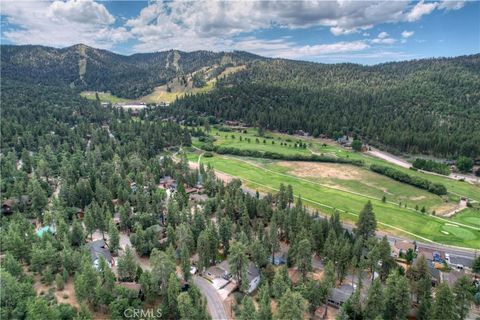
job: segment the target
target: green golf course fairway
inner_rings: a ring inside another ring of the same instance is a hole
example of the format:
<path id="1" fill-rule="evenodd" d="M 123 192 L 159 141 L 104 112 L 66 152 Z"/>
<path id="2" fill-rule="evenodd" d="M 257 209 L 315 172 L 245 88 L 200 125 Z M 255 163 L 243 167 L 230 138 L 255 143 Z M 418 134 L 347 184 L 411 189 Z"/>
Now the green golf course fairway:
<path id="1" fill-rule="evenodd" d="M 375 197 L 365 196 L 323 186 L 316 182 L 273 170 L 270 165 L 267 171 L 254 162 L 250 163 L 242 159 L 237 159 L 233 157 L 216 154 L 212 157 L 201 157 L 200 161 L 205 164 L 210 164 L 219 171 L 241 179 L 247 187 L 264 192 L 275 192 L 281 183 L 292 185 L 295 195 L 302 197 L 304 204 L 325 213 L 331 213 L 337 209 L 344 221 L 355 222 L 362 208 L 369 199 L 373 203 L 379 229 L 387 230 L 392 233 L 402 235 L 424 241 L 429 241 L 462 247 L 480 248 L 480 226 L 475 221 L 471 222 L 467 219 L 459 220 L 442 218 L 420 213 L 411 208 L 405 208 L 393 203 L 385 203 Z M 190 161 L 198 162 L 200 152 L 192 152 L 187 155 Z"/>
<path id="2" fill-rule="evenodd" d="M 245 150 L 269 151 L 287 155 L 303 154 L 301 155 L 309 155 L 313 153 L 355 160 L 362 160 L 365 164 L 366 169 L 372 164 L 376 164 L 390 167 L 413 176 L 418 176 L 436 183 L 440 183 L 444 184 L 448 191 L 450 200 L 457 202 L 461 196 L 465 196 L 480 203 L 480 186 L 476 186 L 466 182 L 455 180 L 442 176 L 425 173 L 404 168 L 393 164 L 365 153 L 357 152 L 347 149 L 329 140 L 316 139 L 308 137 L 294 136 L 281 133 L 267 131 L 263 137 L 259 137 L 256 129 L 252 128 L 245 129 L 242 132 L 234 131 L 227 132 L 212 128 L 209 135 L 215 138 L 215 145 L 235 148 Z M 202 148 L 204 144 L 193 138 L 193 145 L 197 147 Z M 297 147 L 294 146 L 296 142 L 307 143 L 307 148 Z M 431 204 L 422 204 L 429 207 Z M 399 182 L 398 185 L 404 185 Z M 251 139 L 249 143 L 247 139 Z"/>

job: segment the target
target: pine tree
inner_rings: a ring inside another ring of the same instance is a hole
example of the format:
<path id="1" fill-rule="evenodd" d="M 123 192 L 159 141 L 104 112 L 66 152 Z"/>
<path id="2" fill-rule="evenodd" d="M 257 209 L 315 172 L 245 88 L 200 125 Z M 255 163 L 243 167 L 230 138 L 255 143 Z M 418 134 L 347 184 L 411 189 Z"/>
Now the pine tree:
<path id="1" fill-rule="evenodd" d="M 283 266 L 278 270 L 275 273 L 272 284 L 272 293 L 273 295 L 276 299 L 280 299 L 287 290 L 289 288 L 289 284 L 285 281 L 285 277 L 282 273 L 282 269 L 287 269 Z"/>
<path id="2" fill-rule="evenodd" d="M 387 279 L 387 286 L 385 292 L 385 318 L 390 319 L 398 320 L 405 319 L 410 309 L 410 296 L 409 287 L 406 279 L 402 276 L 396 271 L 393 271 Z"/>
<path id="3" fill-rule="evenodd" d="M 240 288 L 243 281 L 248 282 L 247 278 L 242 278 L 245 276 L 248 266 L 248 258 L 246 253 L 247 251 L 246 247 L 242 242 L 235 241 L 232 245 L 229 257 L 228 256 L 228 261 L 230 268 L 231 273 L 238 279 Z"/>
<path id="4" fill-rule="evenodd" d="M 303 319 L 307 308 L 307 301 L 302 297 L 300 293 L 292 291 L 288 289 L 278 302 L 278 306 L 274 318 L 277 320 L 292 320 Z"/>
<path id="5" fill-rule="evenodd" d="M 114 219 L 110 219 L 108 231 L 109 233 L 109 239 L 108 244 L 109 242 L 109 248 L 111 252 L 117 252 L 119 248 L 119 243 L 120 239 L 119 236 L 119 232 L 113 220 Z"/>
<path id="6" fill-rule="evenodd" d="M 365 304 L 365 315 L 366 319 L 373 319 L 378 316 L 382 316 L 385 310 L 384 295 L 381 285 L 380 279 L 378 278 L 374 280 L 374 281 L 370 288 L 369 287 L 367 298 Z"/>
<path id="7" fill-rule="evenodd" d="M 471 291 L 472 286 L 471 281 L 468 277 L 464 275 L 458 279 L 456 281 L 452 290 L 455 297 L 454 302 L 455 300 L 456 313 L 459 320 L 464 320 L 468 316 L 472 301 L 473 301 L 473 295 Z"/>
<path id="8" fill-rule="evenodd" d="M 167 295 L 167 304 L 168 302 L 169 315 L 173 318 L 177 318 L 178 313 L 178 309 L 177 298 L 180 293 L 180 284 L 178 279 L 175 273 L 174 272 L 170 274 L 168 282 Z"/>
<path id="9" fill-rule="evenodd" d="M 137 273 L 137 268 L 138 268 L 135 255 L 132 249 L 127 245 L 124 255 L 118 259 L 117 270 L 118 276 L 121 281 L 134 281 L 136 277 Z"/>
<path id="10" fill-rule="evenodd" d="M 271 300 L 270 297 L 270 289 L 267 281 L 258 291 L 259 303 L 258 320 L 272 320 Z"/>
<path id="11" fill-rule="evenodd" d="M 240 315 L 239 319 L 242 320 L 257 320 L 257 313 L 255 309 L 255 307 L 251 298 L 247 294 L 243 299 L 242 301 Z"/>
<path id="12" fill-rule="evenodd" d="M 312 270 L 312 250 L 310 242 L 308 239 L 302 239 L 298 244 L 298 249 L 296 259 L 296 264 L 298 269 L 302 274 L 303 279 L 305 279 L 308 272 Z"/>
<path id="13" fill-rule="evenodd" d="M 431 312 L 432 301 L 431 290 L 431 278 L 421 278 L 417 283 L 417 297 L 419 305 L 417 315 L 417 319 L 422 320 L 428 320 Z"/>
<path id="14" fill-rule="evenodd" d="M 435 301 L 434 301 L 431 314 L 429 319 L 433 320 L 456 319 L 455 304 L 454 297 L 447 283 L 444 282 L 439 285 L 436 291 Z"/>
<path id="15" fill-rule="evenodd" d="M 360 213 L 356 226 L 357 226 L 357 235 L 361 237 L 365 240 L 375 235 L 377 225 L 375 215 L 373 211 L 373 206 L 369 200 Z"/>

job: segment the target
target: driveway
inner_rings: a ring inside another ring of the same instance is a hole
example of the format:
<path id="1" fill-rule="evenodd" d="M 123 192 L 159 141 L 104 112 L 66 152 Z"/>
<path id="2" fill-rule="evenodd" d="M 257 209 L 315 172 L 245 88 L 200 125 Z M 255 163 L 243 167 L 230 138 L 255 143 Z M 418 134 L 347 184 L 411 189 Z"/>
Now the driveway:
<path id="1" fill-rule="evenodd" d="M 212 286 L 210 282 L 203 278 L 199 276 L 194 276 L 194 283 L 197 285 L 201 292 L 206 298 L 209 312 L 213 320 L 228 319 L 223 302 L 221 298 L 216 289 Z"/>

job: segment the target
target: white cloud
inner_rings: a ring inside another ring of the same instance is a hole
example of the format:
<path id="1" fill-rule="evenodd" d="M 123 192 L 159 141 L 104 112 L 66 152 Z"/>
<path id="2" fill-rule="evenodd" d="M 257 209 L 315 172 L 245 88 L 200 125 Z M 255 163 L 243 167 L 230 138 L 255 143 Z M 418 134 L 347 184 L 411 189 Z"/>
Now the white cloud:
<path id="1" fill-rule="evenodd" d="M 140 52 L 176 49 L 188 51 L 197 50 L 223 50 L 242 49 L 270 56 L 295 57 L 322 55 L 341 52 L 356 52 L 369 49 L 375 45 L 390 45 L 398 41 L 383 31 L 376 38 L 357 41 L 343 41 L 327 44 L 321 42 L 309 45 L 295 43 L 293 39 L 265 40 L 245 36 L 251 32 L 274 27 L 294 29 L 314 27 L 325 27 L 335 36 L 356 34 L 371 37 L 366 31 L 379 24 L 416 21 L 436 10 L 451 10 L 458 9 L 464 5 L 462 1 L 420 2 L 413 3 L 409 0 L 391 1 L 364 1 L 352 0 L 322 1 L 318 0 L 274 1 L 224 1 L 210 0 L 188 1 L 178 0 L 153 2 L 141 10 L 137 16 L 125 21 L 119 17 L 120 24 L 102 3 L 91 0 L 59 0 L 52 2 L 16 2 L 2 1 L 2 14 L 10 27 L 2 32 L 2 37 L 16 44 L 39 44 L 55 46 L 65 46 L 81 42 L 90 45 L 103 48 L 111 48 L 115 45 L 135 38 L 135 45 L 131 48 L 131 52 Z M 403 41 L 408 37 L 402 33 Z"/>
<path id="2" fill-rule="evenodd" d="M 371 42 L 375 44 L 394 44 L 397 40 L 393 38 L 376 38 L 371 40 Z"/>
<path id="3" fill-rule="evenodd" d="M 115 19 L 107 10 L 104 6 L 92 1 L 78 0 L 76 1 L 69 1 L 65 2 L 57 1 L 53 2 L 48 8 L 47 15 L 53 19 L 60 19 L 64 21 L 70 21 L 85 24 L 94 24 L 107 25 L 113 23 Z"/>
<path id="4" fill-rule="evenodd" d="M 67 46 L 79 43 L 83 43 L 102 48 L 110 48 L 116 43 L 123 42 L 130 38 L 129 32 L 123 27 L 112 27 L 115 20 L 114 16 L 110 14 L 103 4 L 96 3 L 92 0 L 68 0 L 64 1 L 45 2 L 41 1 L 33 2 L 12 2 L 8 1 L 2 2 L 2 14 L 5 18 L 6 22 L 15 27 L 2 32 L 2 37 L 16 44 L 38 44 L 54 46 Z"/>
<path id="5" fill-rule="evenodd" d="M 452 0 L 443 0 L 438 7 L 439 9 L 452 10 L 457 10 L 463 8 L 465 4 L 465 1 L 461 0 L 462 1 Z"/>
<path id="6" fill-rule="evenodd" d="M 377 37 L 377 38 L 371 40 L 371 43 L 376 44 L 392 44 L 396 42 L 396 39 L 389 37 L 389 34 L 386 32 L 380 32 Z"/>
<path id="7" fill-rule="evenodd" d="M 415 5 L 411 11 L 407 14 L 406 19 L 407 21 L 411 22 L 419 20 L 422 16 L 430 14 L 433 11 L 437 8 L 438 4 L 437 2 L 426 3 L 422 0 Z"/>
<path id="8" fill-rule="evenodd" d="M 378 36 L 376 36 L 380 39 L 383 39 L 388 37 L 390 35 L 386 32 L 380 32 Z"/>
<path id="9" fill-rule="evenodd" d="M 401 33 L 401 34 L 403 38 L 408 38 L 414 35 L 415 32 L 413 31 L 406 31 L 406 30 Z"/>
<path id="10" fill-rule="evenodd" d="M 292 59 L 297 58 L 316 58 L 333 54 L 359 52 L 370 48 L 370 45 L 364 41 L 339 42 L 328 44 L 304 45 L 299 45 L 293 42 L 282 40 L 262 40 L 251 37 L 242 40 L 235 44 L 235 49 L 249 51 L 258 54 L 273 57 Z"/>

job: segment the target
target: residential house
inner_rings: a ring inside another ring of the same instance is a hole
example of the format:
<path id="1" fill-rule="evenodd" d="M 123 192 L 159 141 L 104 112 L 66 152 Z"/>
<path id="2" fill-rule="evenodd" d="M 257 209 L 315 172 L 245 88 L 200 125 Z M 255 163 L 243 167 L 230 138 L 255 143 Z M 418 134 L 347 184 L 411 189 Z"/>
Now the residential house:
<path id="1" fill-rule="evenodd" d="M 93 241 L 87 244 L 88 247 L 91 255 L 91 258 L 93 266 L 97 269 L 99 268 L 100 260 L 101 257 L 103 257 L 107 263 L 110 268 L 115 265 L 114 264 L 114 260 L 107 245 L 103 239 L 99 240 Z"/>
<path id="2" fill-rule="evenodd" d="M 189 197 L 190 200 L 196 203 L 201 203 L 205 202 L 209 199 L 208 195 L 204 194 L 190 194 Z"/>
<path id="3" fill-rule="evenodd" d="M 352 142 L 352 138 L 351 140 L 348 136 L 345 135 L 337 139 L 337 142 L 343 146 L 350 146 Z"/>
<path id="4" fill-rule="evenodd" d="M 409 241 L 405 240 L 395 240 L 393 246 L 392 245 L 393 256 L 396 257 L 401 257 L 399 256 L 404 255 L 409 251 L 407 250 L 412 250 L 414 253 L 416 249 L 415 244 Z"/>
<path id="5" fill-rule="evenodd" d="M 446 258 L 445 251 L 430 249 L 431 248 L 420 247 L 418 250 L 418 256 L 424 256 L 427 261 L 433 262 L 444 263 Z"/>
<path id="6" fill-rule="evenodd" d="M 187 195 L 194 194 L 194 193 L 198 193 L 198 189 L 194 187 L 190 188 L 186 188 L 185 191 Z"/>
<path id="7" fill-rule="evenodd" d="M 431 260 L 429 261 L 427 261 L 428 269 L 428 271 L 431 277 L 431 281 L 432 287 L 434 287 L 441 283 L 442 279 L 441 271 L 435 267 L 435 263 Z M 416 257 L 412 262 L 412 266 L 416 266 L 418 260 Z"/>
<path id="8" fill-rule="evenodd" d="M 258 286 L 260 282 L 260 273 L 257 267 L 251 262 L 250 261 L 247 272 L 248 276 L 248 285 L 249 283 L 248 292 L 250 294 L 254 291 L 255 291 Z"/>
<path id="9" fill-rule="evenodd" d="M 169 176 L 166 176 L 160 179 L 160 188 L 167 189 L 175 190 L 176 188 L 176 182 L 173 178 Z"/>
<path id="10" fill-rule="evenodd" d="M 222 281 L 222 285 L 226 286 L 230 280 L 236 282 L 236 279 L 233 279 L 230 271 L 230 267 L 227 260 L 223 260 L 219 265 L 209 267 L 204 273 L 205 277 L 209 279 L 214 283 L 218 279 L 222 279 L 228 281 L 226 282 Z M 249 262 L 247 272 L 248 278 L 245 280 L 248 281 L 248 286 L 247 293 L 249 294 L 253 292 L 258 286 L 260 282 L 260 273 L 257 267 L 252 263 L 254 262 Z"/>
<path id="11" fill-rule="evenodd" d="M 348 284 L 345 284 L 341 286 L 342 287 L 332 289 L 330 295 L 328 299 L 328 304 L 339 309 L 352 295 L 354 291 L 354 287 L 353 286 Z"/>

